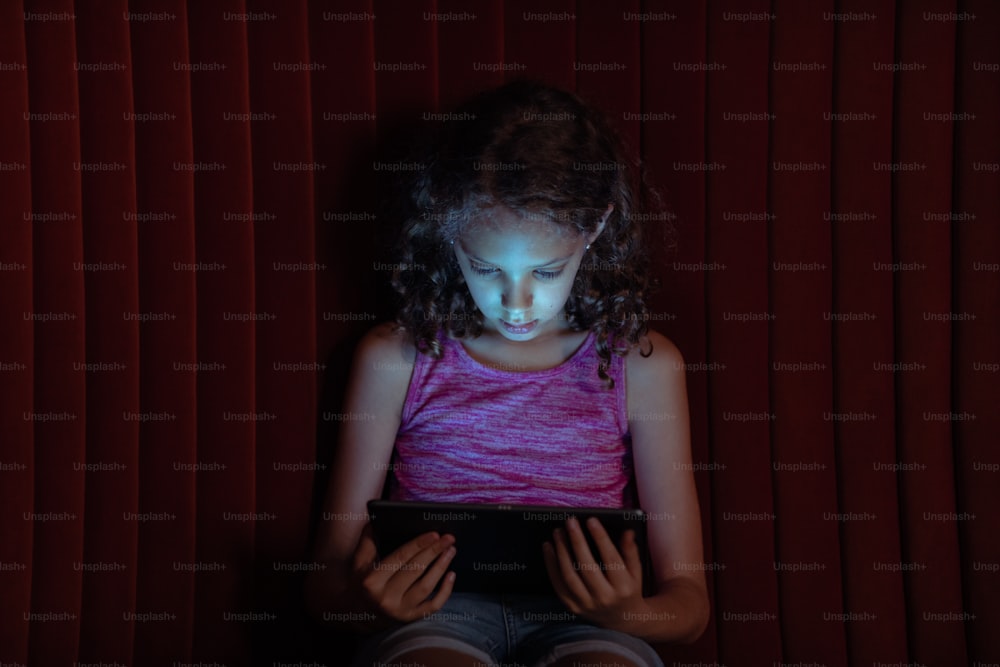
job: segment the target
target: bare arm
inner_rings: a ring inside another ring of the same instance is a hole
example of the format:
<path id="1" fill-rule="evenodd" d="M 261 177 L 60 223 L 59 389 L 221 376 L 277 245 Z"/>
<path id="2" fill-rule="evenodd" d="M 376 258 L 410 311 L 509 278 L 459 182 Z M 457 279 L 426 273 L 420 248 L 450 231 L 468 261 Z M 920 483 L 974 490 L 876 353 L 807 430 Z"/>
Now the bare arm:
<path id="1" fill-rule="evenodd" d="M 633 634 L 646 635 L 655 640 L 694 641 L 704 632 L 709 620 L 709 602 L 704 570 L 700 512 L 693 472 L 684 360 L 676 346 L 661 334 L 650 332 L 654 353 L 646 359 L 635 353 L 628 355 L 628 405 L 635 471 L 640 505 L 649 516 L 647 536 L 657 593 L 646 600 L 649 617 L 634 618 Z"/>
<path id="2" fill-rule="evenodd" d="M 599 624 L 652 641 L 692 642 L 702 634 L 709 620 L 709 604 L 704 573 L 699 510 L 691 463 L 689 424 L 683 359 L 673 344 L 662 335 L 650 333 L 654 353 L 646 359 L 634 352 L 627 357 L 627 396 L 634 465 L 640 505 L 648 515 L 647 536 L 653 571 L 655 593 L 649 597 L 642 597 L 642 566 L 634 536 L 627 532 L 620 545 L 614 545 L 596 518 L 584 525 L 569 520 L 565 529 L 557 530 L 552 544 L 545 547 L 545 559 L 554 588 L 571 611 Z M 594 559 L 585 539 L 585 531 L 592 535 L 600 553 L 601 567 Z"/>
<path id="3" fill-rule="evenodd" d="M 451 585 L 447 579 L 436 597 L 422 604 L 450 562 L 451 537 L 422 536 L 377 563 L 374 545 L 367 530 L 366 502 L 381 496 L 409 384 L 416 352 L 403 335 L 392 331 L 391 325 L 380 325 L 367 334 L 358 346 L 347 391 L 337 450 L 334 457 L 329 488 L 313 554 L 315 560 L 326 565 L 326 569 L 310 573 L 306 583 L 306 602 L 311 613 L 326 620 L 342 621 L 361 629 L 374 629 L 389 620 L 406 620 L 417 611 L 423 613 L 441 605 L 450 593 Z M 399 568 L 398 564 L 413 561 L 421 568 Z"/>

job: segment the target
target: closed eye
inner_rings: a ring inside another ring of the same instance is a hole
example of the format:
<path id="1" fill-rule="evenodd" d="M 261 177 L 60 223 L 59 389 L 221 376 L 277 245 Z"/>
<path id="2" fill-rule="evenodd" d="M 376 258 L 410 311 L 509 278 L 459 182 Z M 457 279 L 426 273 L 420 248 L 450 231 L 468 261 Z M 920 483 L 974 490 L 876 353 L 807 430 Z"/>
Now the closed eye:
<path id="1" fill-rule="evenodd" d="M 490 267 L 470 263 L 470 266 L 474 272 L 478 274 L 483 276 L 487 276 L 492 275 L 497 272 L 497 269 Z"/>
<path id="2" fill-rule="evenodd" d="M 550 271 L 538 270 L 534 273 L 540 278 L 546 280 L 553 280 L 559 277 L 563 272 L 563 268 L 555 271 Z"/>
<path id="3" fill-rule="evenodd" d="M 494 267 L 470 262 L 470 268 L 477 274 L 481 276 L 491 276 L 499 273 L 499 270 Z M 556 270 L 538 270 L 534 271 L 535 275 L 540 279 L 545 280 L 554 280 L 562 275 L 564 268 Z"/>

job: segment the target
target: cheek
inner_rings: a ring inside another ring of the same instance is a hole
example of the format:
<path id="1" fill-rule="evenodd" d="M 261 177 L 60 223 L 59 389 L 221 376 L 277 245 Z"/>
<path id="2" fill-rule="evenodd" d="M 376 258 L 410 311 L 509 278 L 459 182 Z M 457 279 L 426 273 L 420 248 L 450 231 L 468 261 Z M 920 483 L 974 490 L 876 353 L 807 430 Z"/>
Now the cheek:
<path id="1" fill-rule="evenodd" d="M 542 287 L 536 294 L 536 302 L 539 301 L 543 302 L 545 307 L 550 310 L 558 310 L 562 309 L 569 297 L 572 287 L 572 281 L 567 283 Z"/>
<path id="2" fill-rule="evenodd" d="M 499 299 L 499 291 L 490 288 L 489 284 L 484 284 L 478 281 L 472 282 L 467 282 L 467 286 L 474 301 L 480 308 L 488 307 Z"/>

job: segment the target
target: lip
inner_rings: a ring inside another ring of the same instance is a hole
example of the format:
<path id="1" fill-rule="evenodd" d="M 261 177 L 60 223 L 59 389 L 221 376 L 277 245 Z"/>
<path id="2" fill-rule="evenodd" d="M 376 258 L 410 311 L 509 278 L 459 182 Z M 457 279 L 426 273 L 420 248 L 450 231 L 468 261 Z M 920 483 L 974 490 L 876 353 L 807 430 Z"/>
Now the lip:
<path id="1" fill-rule="evenodd" d="M 538 323 L 538 320 L 536 319 L 524 324 L 516 325 L 507 322 L 501 319 L 500 322 L 508 333 L 516 335 L 523 335 L 532 332 Z"/>

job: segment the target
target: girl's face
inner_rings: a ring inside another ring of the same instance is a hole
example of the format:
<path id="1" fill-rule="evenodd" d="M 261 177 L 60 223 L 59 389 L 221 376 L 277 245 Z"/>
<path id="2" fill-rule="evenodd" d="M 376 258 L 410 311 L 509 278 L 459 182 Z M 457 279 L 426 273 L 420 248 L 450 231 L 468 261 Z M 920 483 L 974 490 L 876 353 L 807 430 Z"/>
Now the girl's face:
<path id="1" fill-rule="evenodd" d="M 489 222 L 476 224 L 467 229 L 454 244 L 455 253 L 473 299 L 484 317 L 485 331 L 498 333 L 506 339 L 517 342 L 528 341 L 567 328 L 563 312 L 588 243 L 600 233 L 603 223 L 591 238 L 563 231 L 550 223 L 524 221 L 508 209 L 495 210 Z"/>

